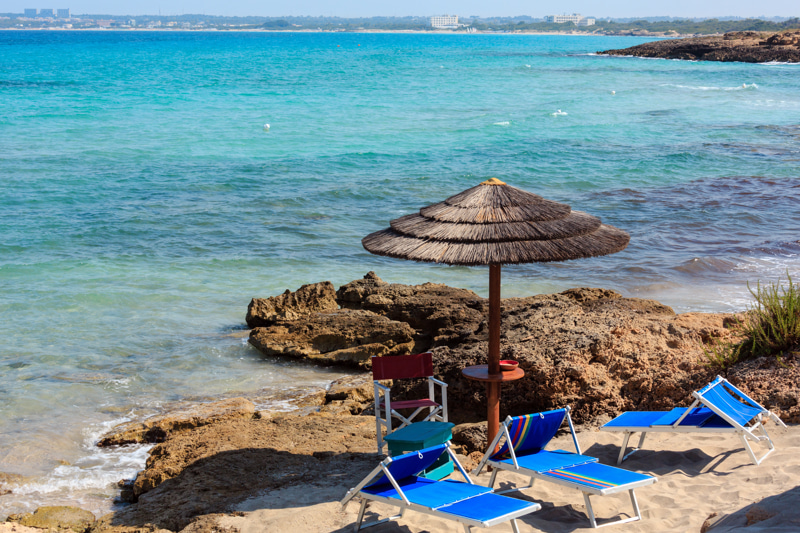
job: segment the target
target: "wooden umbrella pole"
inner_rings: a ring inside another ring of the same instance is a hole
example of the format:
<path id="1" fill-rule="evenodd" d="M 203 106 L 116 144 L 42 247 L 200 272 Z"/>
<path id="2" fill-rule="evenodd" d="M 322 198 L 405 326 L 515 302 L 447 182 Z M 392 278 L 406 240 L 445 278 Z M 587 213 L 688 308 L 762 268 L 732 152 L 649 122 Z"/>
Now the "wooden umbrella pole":
<path id="1" fill-rule="evenodd" d="M 489 265 L 490 271 L 489 294 L 489 339 L 488 370 L 489 374 L 499 374 L 500 348 L 501 300 L 501 264 L 493 263 Z M 492 442 L 499 429 L 500 382 L 488 382 L 487 387 L 487 430 L 488 442 Z"/>

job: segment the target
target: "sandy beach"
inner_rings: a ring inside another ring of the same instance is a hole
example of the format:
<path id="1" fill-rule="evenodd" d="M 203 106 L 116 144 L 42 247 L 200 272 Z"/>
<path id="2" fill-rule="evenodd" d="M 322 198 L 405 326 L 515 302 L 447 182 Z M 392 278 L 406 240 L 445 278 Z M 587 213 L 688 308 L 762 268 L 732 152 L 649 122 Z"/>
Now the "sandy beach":
<path id="1" fill-rule="evenodd" d="M 646 448 L 623 463 L 623 468 L 657 476 L 658 483 L 636 490 L 644 520 L 610 527 L 609 531 L 647 532 L 701 531 L 707 522 L 705 531 L 723 532 L 736 531 L 796 531 L 800 530 L 800 428 L 794 425 L 783 431 L 771 424 L 770 428 L 777 450 L 759 466 L 753 465 L 735 436 L 649 434 Z M 332 483 L 315 486 L 312 491 L 306 486 L 259 494 L 235 506 L 244 515 L 219 517 L 219 524 L 246 533 L 273 531 L 294 532 L 350 531 L 357 517 L 358 505 L 352 502 L 343 511 L 338 501 L 346 491 L 345 484 Z M 590 530 L 581 493 L 554 484 L 542 483 L 528 489 L 508 495 L 539 502 L 543 509 L 519 520 L 522 532 L 544 531 L 558 533 Z M 463 532 L 459 524 L 408 511 L 403 518 L 370 528 L 374 532 Z M 578 435 L 584 453 L 598 457 L 605 464 L 614 464 L 622 436 L 583 428 Z M 597 517 L 609 519 L 630 514 L 630 503 L 627 494 L 592 498 Z M 501 472 L 497 485 L 502 489 L 527 485 L 528 477 Z M 371 504 L 366 520 L 391 516 L 393 509 L 380 504 Z M 555 447 L 571 449 L 570 435 L 561 435 L 554 442 Z M 484 472 L 474 480 L 480 484 L 488 483 L 489 474 Z M 511 531 L 507 523 L 489 529 L 493 531 Z"/>

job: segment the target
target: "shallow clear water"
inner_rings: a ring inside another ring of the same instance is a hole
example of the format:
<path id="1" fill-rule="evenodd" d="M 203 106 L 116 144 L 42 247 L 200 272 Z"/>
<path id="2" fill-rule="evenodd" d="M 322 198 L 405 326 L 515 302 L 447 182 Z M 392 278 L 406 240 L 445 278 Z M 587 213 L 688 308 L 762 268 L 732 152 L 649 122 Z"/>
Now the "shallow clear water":
<path id="1" fill-rule="evenodd" d="M 442 282 L 487 293 L 487 269 L 417 264 L 372 256 L 361 248 L 360 238 L 397 218 L 492 177 L 596 215 L 632 234 L 629 248 L 612 256 L 568 263 L 504 267 L 503 296 L 517 296 L 587 285 L 613 288 L 627 295 L 659 299 L 681 311 L 742 309 L 749 301 L 746 282 L 770 281 L 797 271 L 800 182 L 800 66 L 703 63 L 596 56 L 594 51 L 640 44 L 637 38 L 481 35 L 15 32 L 0 32 L 0 470 L 25 476 L 10 495 L 0 497 L 0 515 L 53 502 L 75 502 L 97 510 L 107 508 L 113 482 L 140 469 L 146 451 L 97 451 L 91 444 L 110 425 L 150 414 L 177 400 L 200 401 L 231 395 L 266 395 L 283 388 L 328 383 L 338 373 L 263 358 L 243 342 L 241 332 L 248 300 L 326 279 L 339 286 L 374 269 L 384 280 L 403 283 Z"/>

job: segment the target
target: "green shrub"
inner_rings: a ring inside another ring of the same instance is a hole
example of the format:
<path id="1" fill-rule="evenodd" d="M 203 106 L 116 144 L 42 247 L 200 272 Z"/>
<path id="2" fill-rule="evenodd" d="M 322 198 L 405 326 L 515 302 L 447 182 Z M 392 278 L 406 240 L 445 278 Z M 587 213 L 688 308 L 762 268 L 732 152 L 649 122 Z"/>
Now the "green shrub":
<path id="1" fill-rule="evenodd" d="M 735 334 L 743 340 L 737 342 L 717 341 L 703 348 L 708 366 L 724 371 L 740 361 L 761 356 L 775 356 L 779 361 L 783 354 L 795 348 L 800 341 L 800 287 L 794 283 L 787 271 L 788 284 L 782 285 L 780 281 L 763 286 L 758 282 L 755 290 L 748 284 L 748 289 L 756 301 L 747 311 L 744 316 L 733 329 Z"/>
<path id="2" fill-rule="evenodd" d="M 800 340 L 800 287 L 794 284 L 787 272 L 788 284 L 781 285 L 780 280 L 776 283 L 763 286 L 758 283 L 755 290 L 747 285 L 756 302 L 748 311 L 741 325 L 741 331 L 745 338 L 741 343 L 741 356 L 747 358 L 769 355 L 780 356 L 797 345 Z"/>

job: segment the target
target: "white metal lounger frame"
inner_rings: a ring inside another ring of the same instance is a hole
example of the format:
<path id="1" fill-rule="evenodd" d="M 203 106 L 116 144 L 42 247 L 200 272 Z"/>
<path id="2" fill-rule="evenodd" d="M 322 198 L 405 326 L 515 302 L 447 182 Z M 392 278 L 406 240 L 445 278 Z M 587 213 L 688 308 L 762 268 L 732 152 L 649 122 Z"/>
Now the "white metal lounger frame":
<path id="1" fill-rule="evenodd" d="M 494 518 L 486 522 L 482 522 L 463 517 L 442 513 L 428 507 L 410 502 L 395 479 L 386 467 L 392 462 L 393 457 L 387 457 L 368 475 L 354 488 L 349 490 L 341 502 L 343 509 L 352 499 L 357 498 L 362 499 L 354 531 L 358 532 L 362 529 L 400 518 L 407 509 L 457 522 L 462 524 L 466 533 L 471 533 L 471 527 L 490 527 L 506 521 L 510 521 L 513 533 L 520 533 L 516 522 L 516 518 L 532 511 L 527 510 L 523 513 L 518 512 Z M 395 499 L 364 493 L 360 491 L 381 472 L 385 475 L 402 499 L 401 503 Z M 370 501 L 376 501 L 400 508 L 400 514 L 381 519 L 362 525 L 363 520 L 367 506 Z M 449 441 L 446 445 L 446 450 L 461 474 L 469 484 L 475 484 L 470 478 L 451 449 Z"/>
<path id="2" fill-rule="evenodd" d="M 787 427 L 780 418 L 750 398 L 720 375 L 715 380 L 699 391 L 693 391 L 692 396 L 696 399 L 687 410 L 672 425 L 660 426 L 652 426 L 643 431 L 642 427 L 633 427 L 599 428 L 605 431 L 625 431 L 624 438 L 617 461 L 618 465 L 634 453 L 642 448 L 647 432 L 696 433 L 734 433 L 739 435 L 746 450 L 755 465 L 759 465 L 762 461 L 774 451 L 774 444 L 763 425 L 765 416 L 784 428 Z M 746 427 L 735 421 L 723 411 L 713 404 L 704 402 L 703 395 L 714 387 L 723 385 L 730 389 L 747 403 L 762 410 Z M 690 412 L 701 404 L 731 425 L 731 427 L 718 427 L 680 426 L 680 424 Z M 748 439 L 757 442 L 765 441 L 768 447 L 767 451 L 761 458 L 757 458 Z M 629 439 L 636 431 L 641 433 L 638 445 L 626 454 Z M 756 429 L 760 431 L 761 435 L 755 434 Z"/>
<path id="3" fill-rule="evenodd" d="M 576 489 L 582 492 L 591 524 L 593 528 L 603 527 L 609 525 L 619 524 L 641 520 L 641 514 L 635 494 L 633 489 L 652 483 L 648 481 L 633 484 L 624 490 L 628 490 L 635 515 L 629 518 L 609 521 L 598 525 L 589 496 L 594 495 L 605 495 L 618 492 L 618 489 L 595 489 L 561 479 L 545 476 L 537 472 L 520 468 L 512 445 L 508 448 L 514 465 L 489 460 L 490 452 L 496 450 L 501 438 L 505 437 L 511 443 L 508 427 L 513 417 L 508 416 L 501 426 L 500 430 L 477 467 L 472 472 L 476 477 L 485 464 L 492 466 L 493 470 L 488 486 L 493 488 L 498 473 L 501 469 L 531 475 L 530 482 L 527 486 L 510 489 L 503 491 L 494 491 L 498 494 L 502 494 L 532 488 L 535 480 L 539 479 Z M 570 415 L 570 407 L 566 406 L 566 417 L 577 454 L 582 454 Z"/>

